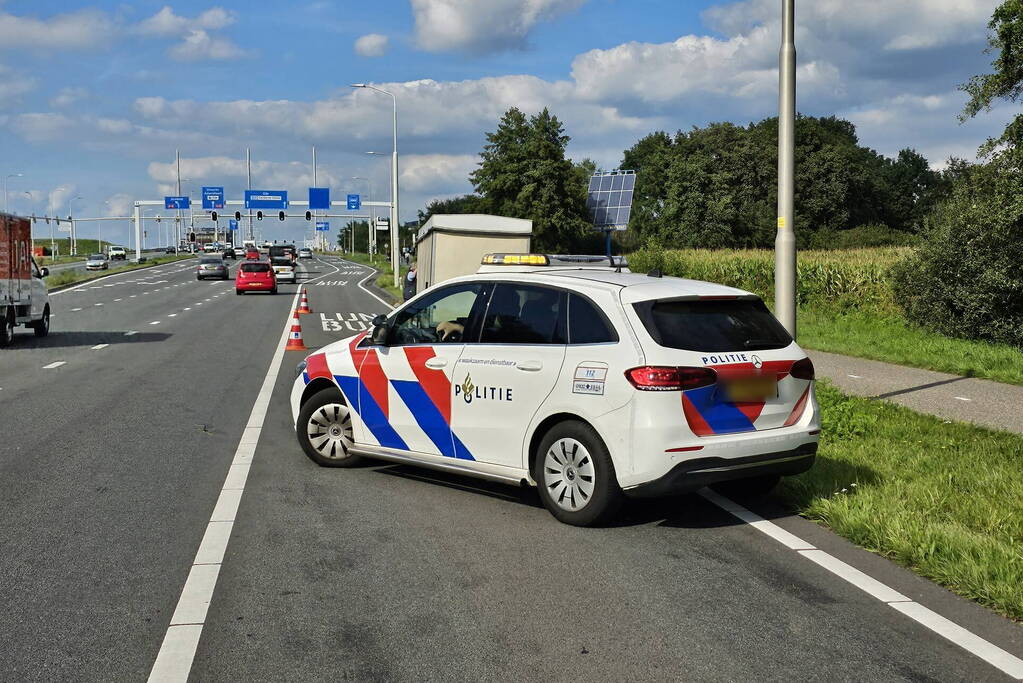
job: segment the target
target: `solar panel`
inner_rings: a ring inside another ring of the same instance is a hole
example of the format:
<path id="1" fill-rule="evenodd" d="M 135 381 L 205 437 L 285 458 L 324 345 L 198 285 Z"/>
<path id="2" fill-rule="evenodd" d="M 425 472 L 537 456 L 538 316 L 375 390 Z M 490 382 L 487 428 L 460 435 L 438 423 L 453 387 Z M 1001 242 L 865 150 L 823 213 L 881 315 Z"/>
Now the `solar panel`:
<path id="1" fill-rule="evenodd" d="M 602 230 L 627 230 L 634 193 L 636 175 L 634 171 L 615 171 L 595 173 L 590 180 L 586 205 L 593 217 L 593 227 Z"/>

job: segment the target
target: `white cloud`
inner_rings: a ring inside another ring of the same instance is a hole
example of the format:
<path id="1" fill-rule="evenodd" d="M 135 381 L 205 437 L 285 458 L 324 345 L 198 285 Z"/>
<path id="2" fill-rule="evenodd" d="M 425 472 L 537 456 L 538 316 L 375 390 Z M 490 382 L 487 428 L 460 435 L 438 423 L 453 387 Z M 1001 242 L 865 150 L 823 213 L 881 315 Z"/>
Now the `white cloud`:
<path id="1" fill-rule="evenodd" d="M 37 85 L 37 80 L 5 65 L 0 64 L 0 108 L 6 108 L 18 104 L 20 96 L 35 89 Z"/>
<path id="2" fill-rule="evenodd" d="M 388 37 L 381 34 L 372 33 L 359 37 L 354 44 L 354 49 L 357 54 L 364 57 L 379 57 L 384 55 L 388 46 Z"/>
<path id="3" fill-rule="evenodd" d="M 450 52 L 489 53 L 525 47 L 530 32 L 539 22 L 551 20 L 580 7 L 587 0 L 490 0 L 483 2 L 476 0 L 411 0 L 417 43 L 422 49 L 433 52 Z"/>
<path id="4" fill-rule="evenodd" d="M 104 204 L 104 214 L 108 216 L 127 216 L 132 215 L 134 207 L 135 198 L 130 195 L 123 193 L 116 193 L 107 198 Z"/>
<path id="5" fill-rule="evenodd" d="M 114 21 L 106 14 L 98 10 L 84 9 L 78 11 L 55 15 L 45 19 L 16 15 L 0 11 L 0 48 L 20 48 L 25 47 L 45 51 L 82 49 L 108 44 L 116 26 Z"/>
<path id="6" fill-rule="evenodd" d="M 68 211 L 68 200 L 76 196 L 77 189 L 77 185 L 73 184 L 67 184 L 49 191 L 47 199 L 47 215 L 57 215 L 66 216 Z"/>
<path id="7" fill-rule="evenodd" d="M 168 55 L 177 61 L 228 60 L 244 57 L 247 53 L 229 39 L 212 36 L 204 30 L 198 29 L 190 32 L 182 42 L 170 48 Z"/>
<path id="8" fill-rule="evenodd" d="M 89 93 L 88 89 L 83 87 L 65 87 L 60 90 L 56 96 L 52 97 L 49 101 L 50 105 L 55 108 L 62 108 L 67 107 L 87 97 Z"/>
<path id="9" fill-rule="evenodd" d="M 402 191 L 421 193 L 443 192 L 452 186 L 452 181 L 465 182 L 470 172 L 475 169 L 480 159 L 477 155 L 417 154 L 401 156 L 399 183 Z"/>
<path id="10" fill-rule="evenodd" d="M 229 26 L 235 22 L 234 14 L 220 7 L 213 7 L 192 18 L 175 14 L 171 6 L 164 6 L 155 14 L 136 25 L 135 30 L 139 33 L 145 35 L 170 36 L 184 36 L 192 31 L 205 29 L 216 30 Z"/>
<path id="11" fill-rule="evenodd" d="M 45 142 L 59 139 L 65 131 L 73 125 L 73 120 L 62 114 L 49 112 L 47 113 L 27 113 L 18 115 L 13 118 L 13 128 L 24 138 L 30 142 Z"/>

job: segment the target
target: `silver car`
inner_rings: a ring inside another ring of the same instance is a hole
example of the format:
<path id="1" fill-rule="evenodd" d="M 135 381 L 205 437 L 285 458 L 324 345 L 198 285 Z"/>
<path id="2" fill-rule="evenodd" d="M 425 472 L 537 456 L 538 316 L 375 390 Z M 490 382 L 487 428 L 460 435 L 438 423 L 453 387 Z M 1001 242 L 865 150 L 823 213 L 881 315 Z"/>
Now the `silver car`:
<path id="1" fill-rule="evenodd" d="M 93 254 L 89 256 L 85 263 L 86 270 L 105 270 L 109 268 L 109 261 L 106 255 L 101 253 L 99 254 Z"/>
<path id="2" fill-rule="evenodd" d="M 229 271 L 228 267 L 222 258 L 218 256 L 201 256 L 196 270 L 197 280 L 203 280 L 209 277 L 217 278 L 225 280 L 229 279 Z"/>
<path id="3" fill-rule="evenodd" d="M 311 259 L 313 256 L 313 251 L 309 248 L 300 248 L 298 251 L 298 258 L 303 259 Z"/>

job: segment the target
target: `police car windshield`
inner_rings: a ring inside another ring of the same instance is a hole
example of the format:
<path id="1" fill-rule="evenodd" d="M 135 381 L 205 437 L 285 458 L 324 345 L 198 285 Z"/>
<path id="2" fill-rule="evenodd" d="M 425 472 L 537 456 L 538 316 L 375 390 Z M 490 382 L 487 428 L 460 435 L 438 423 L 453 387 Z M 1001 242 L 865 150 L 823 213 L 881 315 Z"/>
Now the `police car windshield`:
<path id="1" fill-rule="evenodd" d="M 634 307 L 639 317 L 655 342 L 664 347 L 700 352 L 729 352 L 780 349 L 792 344 L 792 338 L 760 299 L 711 300 L 654 300 L 635 303 Z"/>

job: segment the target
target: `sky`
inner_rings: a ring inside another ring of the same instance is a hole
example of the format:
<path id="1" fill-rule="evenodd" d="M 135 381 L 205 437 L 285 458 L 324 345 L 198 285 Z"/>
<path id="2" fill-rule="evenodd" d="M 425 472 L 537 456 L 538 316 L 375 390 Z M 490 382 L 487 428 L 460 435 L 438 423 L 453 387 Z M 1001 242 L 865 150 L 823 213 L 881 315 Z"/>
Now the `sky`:
<path id="1" fill-rule="evenodd" d="M 157 200 L 176 191 L 175 150 L 180 150 L 183 190 L 197 200 L 202 185 L 224 186 L 229 199 L 241 199 L 246 185 L 245 149 L 251 149 L 253 189 L 287 189 L 293 199 L 305 198 L 312 181 L 311 148 L 317 147 L 317 185 L 328 185 L 335 200 L 350 192 L 385 201 L 390 193 L 391 97 L 348 85 L 365 81 L 395 94 L 399 116 L 400 210 L 406 221 L 430 200 L 471 192 L 467 177 L 501 115 L 513 105 L 530 114 L 547 107 L 564 122 L 572 159 L 591 158 L 603 169 L 618 168 L 625 150 L 650 132 L 683 130 L 721 120 L 744 124 L 776 114 L 780 0 L 324 0 L 277 2 L 74 2 L 70 0 L 0 0 L 0 175 L 8 176 L 8 207 L 13 212 L 68 215 L 70 199 L 76 216 L 126 216 L 137 199 Z M 956 118 L 966 100 L 958 85 L 990 69 L 991 55 L 985 55 L 986 27 L 997 0 L 797 0 L 798 110 L 805 115 L 838 115 L 856 123 L 861 143 L 889 156 L 913 147 L 940 169 L 951 156 L 974 159 L 977 147 L 1000 130 L 1016 111 L 1006 104 L 962 125 Z M 262 223 L 267 238 L 296 238 L 308 227 L 303 220 Z M 127 233 L 124 222 L 107 224 L 104 237 Z M 81 225 L 79 236 L 95 236 L 97 224 Z"/>

